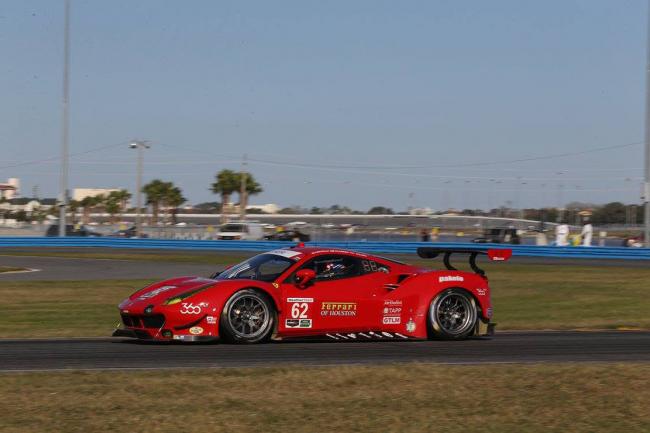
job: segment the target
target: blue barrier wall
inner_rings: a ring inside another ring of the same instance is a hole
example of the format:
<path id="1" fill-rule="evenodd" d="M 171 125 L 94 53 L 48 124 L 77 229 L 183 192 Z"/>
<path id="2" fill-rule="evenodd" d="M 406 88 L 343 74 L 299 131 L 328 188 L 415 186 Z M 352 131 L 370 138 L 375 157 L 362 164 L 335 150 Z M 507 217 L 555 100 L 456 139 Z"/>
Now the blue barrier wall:
<path id="1" fill-rule="evenodd" d="M 193 250 L 236 251 L 264 251 L 293 245 L 293 242 L 265 241 L 236 241 L 190 240 L 141 239 L 95 238 L 68 237 L 64 238 L 52 237 L 0 237 L 0 247 L 90 247 L 113 248 L 158 249 Z M 516 245 L 511 246 L 499 245 L 491 245 L 497 248 L 512 248 L 514 256 L 543 257 L 558 257 L 592 259 L 625 259 L 650 260 L 650 249 L 644 248 L 602 247 L 563 247 Z M 395 242 L 369 242 L 355 241 L 353 242 L 310 242 L 306 245 L 330 248 L 342 248 L 373 253 L 398 254 L 415 254 L 417 247 L 426 246 L 455 247 L 469 249 L 484 248 L 489 244 L 453 243 Z"/>

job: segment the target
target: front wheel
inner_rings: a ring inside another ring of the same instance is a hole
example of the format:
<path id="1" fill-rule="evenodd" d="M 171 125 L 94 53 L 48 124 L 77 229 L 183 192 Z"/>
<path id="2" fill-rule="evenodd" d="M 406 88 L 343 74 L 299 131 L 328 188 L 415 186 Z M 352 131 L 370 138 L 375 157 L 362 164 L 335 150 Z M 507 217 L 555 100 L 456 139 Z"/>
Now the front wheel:
<path id="1" fill-rule="evenodd" d="M 275 312 L 272 304 L 266 295 L 256 290 L 248 289 L 237 291 L 228 301 L 222 312 L 220 323 L 222 337 L 227 341 L 239 343 L 257 343 L 266 341 L 270 338 L 274 328 L 275 316 Z"/>
<path id="2" fill-rule="evenodd" d="M 478 314 L 476 303 L 473 297 L 463 290 L 457 289 L 450 289 L 439 294 L 431 303 L 429 310 L 429 321 L 431 329 L 431 333 L 434 338 L 450 340 L 458 340 L 466 338 L 472 334 L 476 323 Z"/>

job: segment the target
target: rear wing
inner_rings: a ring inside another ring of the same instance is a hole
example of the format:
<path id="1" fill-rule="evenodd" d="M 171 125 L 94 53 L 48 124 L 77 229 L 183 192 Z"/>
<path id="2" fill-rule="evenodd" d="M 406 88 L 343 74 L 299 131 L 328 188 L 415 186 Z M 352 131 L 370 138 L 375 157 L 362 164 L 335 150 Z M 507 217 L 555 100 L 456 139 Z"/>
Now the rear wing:
<path id="1" fill-rule="evenodd" d="M 477 274 L 485 278 L 485 271 L 477 266 L 476 259 L 479 254 L 483 255 L 487 255 L 490 260 L 495 261 L 507 261 L 512 255 L 512 249 L 497 249 L 465 248 L 443 247 L 418 247 L 417 252 L 418 256 L 422 258 L 429 259 L 435 258 L 441 254 L 444 254 L 443 263 L 448 270 L 458 270 L 450 263 L 450 258 L 452 254 L 469 254 L 469 264 L 472 270 Z"/>

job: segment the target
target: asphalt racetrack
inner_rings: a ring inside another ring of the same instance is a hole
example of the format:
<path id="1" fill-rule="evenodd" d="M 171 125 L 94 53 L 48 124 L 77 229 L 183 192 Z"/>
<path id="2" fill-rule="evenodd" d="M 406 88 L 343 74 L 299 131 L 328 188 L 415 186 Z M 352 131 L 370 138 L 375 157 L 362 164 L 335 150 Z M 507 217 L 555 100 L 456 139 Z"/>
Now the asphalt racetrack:
<path id="1" fill-rule="evenodd" d="M 321 342 L 311 341 L 293 342 L 289 341 L 255 345 L 148 343 L 122 339 L 18 340 L 0 340 L 0 371 L 5 372 L 66 370 L 141 369 L 240 367 L 303 365 L 376 364 L 399 362 L 418 362 L 448 364 L 571 362 L 601 362 L 650 361 L 650 332 L 613 332 L 526 332 L 497 334 L 493 339 L 478 339 L 456 342 L 435 341 L 399 342 Z"/>

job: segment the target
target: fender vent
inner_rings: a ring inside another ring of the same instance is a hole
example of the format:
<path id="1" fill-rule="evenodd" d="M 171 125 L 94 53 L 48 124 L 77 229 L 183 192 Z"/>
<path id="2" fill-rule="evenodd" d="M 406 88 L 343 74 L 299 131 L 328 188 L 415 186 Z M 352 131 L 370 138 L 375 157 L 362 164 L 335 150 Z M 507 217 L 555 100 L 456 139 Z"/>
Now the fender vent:
<path id="1" fill-rule="evenodd" d="M 398 276 L 397 281 L 398 284 L 402 282 L 406 279 L 412 276 L 411 274 L 402 274 Z"/>

